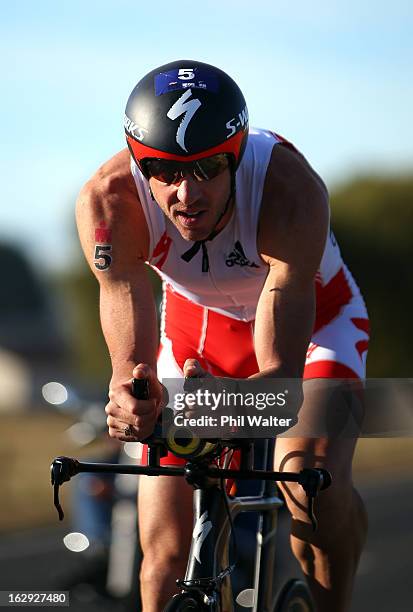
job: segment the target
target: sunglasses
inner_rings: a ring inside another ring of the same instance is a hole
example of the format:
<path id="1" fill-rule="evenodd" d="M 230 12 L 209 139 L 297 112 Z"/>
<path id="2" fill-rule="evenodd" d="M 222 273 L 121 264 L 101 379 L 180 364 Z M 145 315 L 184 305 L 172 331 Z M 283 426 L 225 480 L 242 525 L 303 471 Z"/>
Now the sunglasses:
<path id="1" fill-rule="evenodd" d="M 181 181 L 185 174 L 189 175 L 198 182 L 211 180 L 220 174 L 229 167 L 229 157 L 225 154 L 218 154 L 204 158 L 191 162 L 180 162 L 156 158 L 147 158 L 141 161 L 141 166 L 144 174 L 147 179 L 152 177 L 166 184 L 175 184 Z"/>

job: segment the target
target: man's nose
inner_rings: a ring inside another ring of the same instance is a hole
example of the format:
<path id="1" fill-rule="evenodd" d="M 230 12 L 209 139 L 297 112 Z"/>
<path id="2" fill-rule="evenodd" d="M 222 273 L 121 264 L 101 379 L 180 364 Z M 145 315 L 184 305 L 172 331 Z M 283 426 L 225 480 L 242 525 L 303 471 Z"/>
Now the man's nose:
<path id="1" fill-rule="evenodd" d="M 199 182 L 194 179 L 190 174 L 184 173 L 180 181 L 177 191 L 177 196 L 180 202 L 189 205 L 197 201 L 201 195 L 201 191 L 200 187 Z"/>

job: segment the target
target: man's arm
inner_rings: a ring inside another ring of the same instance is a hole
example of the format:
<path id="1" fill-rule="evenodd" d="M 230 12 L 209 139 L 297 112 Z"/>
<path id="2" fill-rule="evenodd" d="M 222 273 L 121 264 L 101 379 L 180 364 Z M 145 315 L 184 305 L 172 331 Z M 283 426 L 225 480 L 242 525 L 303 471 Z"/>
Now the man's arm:
<path id="1" fill-rule="evenodd" d="M 258 247 L 262 258 L 270 267 L 258 304 L 255 325 L 255 350 L 260 372 L 254 377 L 302 377 L 306 353 L 313 329 L 315 314 L 315 302 L 314 279 L 320 264 L 326 241 L 329 221 L 328 195 L 322 182 L 303 158 L 285 147 L 277 145 L 274 149 L 267 174 L 263 196 L 258 235 Z"/>
<path id="2" fill-rule="evenodd" d="M 78 199 L 76 213 L 79 235 L 86 259 L 100 285 L 100 312 L 102 328 L 111 358 L 113 373 L 110 385 L 110 400 L 107 409 L 110 434 L 119 438 L 127 424 L 144 429 L 142 437 L 149 434 L 152 413 L 148 406 L 141 405 L 149 416 L 143 419 L 145 424 L 137 420 L 138 404 L 130 394 L 130 380 L 137 364 L 148 364 L 139 376 L 150 375 L 151 397 L 158 397 L 160 386 L 155 376 L 158 338 L 156 310 L 152 289 L 145 270 L 145 262 L 148 254 L 149 236 L 146 222 L 129 168 L 130 160 L 128 152 L 124 150 L 103 165 L 81 191 Z"/>
<path id="3" fill-rule="evenodd" d="M 257 383 L 257 389 L 263 390 L 259 378 L 302 378 L 306 354 L 313 329 L 315 314 L 315 298 L 314 281 L 324 251 L 329 222 L 328 194 L 323 183 L 302 157 L 277 144 L 273 151 L 265 182 L 258 233 L 258 247 L 261 257 L 270 267 L 258 302 L 255 324 L 254 342 L 259 371 L 248 378 L 253 386 Z M 185 361 L 183 375 L 191 377 L 211 377 L 209 373 L 202 369 L 198 361 L 192 358 Z M 303 400 L 297 396 L 297 409 Z M 195 412 L 187 415 L 195 416 Z"/>

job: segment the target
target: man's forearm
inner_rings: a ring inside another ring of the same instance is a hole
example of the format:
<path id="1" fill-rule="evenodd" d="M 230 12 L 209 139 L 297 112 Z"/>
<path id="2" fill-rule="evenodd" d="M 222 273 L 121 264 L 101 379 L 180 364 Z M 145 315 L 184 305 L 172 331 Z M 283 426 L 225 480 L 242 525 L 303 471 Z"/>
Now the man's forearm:
<path id="1" fill-rule="evenodd" d="M 145 280 L 135 285 L 124 281 L 113 283 L 106 287 L 101 287 L 100 298 L 100 312 L 102 328 L 112 363 L 113 377 L 117 379 L 130 377 L 134 366 L 140 362 L 149 364 L 155 371 L 158 346 L 158 332 L 156 308 L 149 281 Z"/>

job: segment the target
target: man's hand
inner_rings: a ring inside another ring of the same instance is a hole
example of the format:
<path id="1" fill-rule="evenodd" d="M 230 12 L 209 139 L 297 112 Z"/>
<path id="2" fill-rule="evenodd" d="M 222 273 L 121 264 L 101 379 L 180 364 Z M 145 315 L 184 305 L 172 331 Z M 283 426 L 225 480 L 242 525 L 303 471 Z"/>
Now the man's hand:
<path id="1" fill-rule="evenodd" d="M 200 380 L 198 386 L 196 380 L 197 379 L 203 379 L 208 378 L 208 387 L 210 388 L 215 378 L 205 370 L 204 370 L 196 359 L 191 358 L 186 360 L 184 364 L 183 371 L 185 378 L 188 379 L 194 378 L 194 381 L 189 383 L 185 382 L 184 390 L 190 393 L 195 393 L 197 389 L 202 389 L 202 384 Z M 185 417 L 190 418 L 196 418 L 203 414 L 210 415 L 210 411 L 208 412 L 205 407 L 198 407 L 188 406 L 185 410 Z"/>
<path id="2" fill-rule="evenodd" d="M 186 378 L 190 378 L 195 377 L 199 378 L 212 377 L 208 372 L 201 367 L 199 363 L 196 359 L 190 358 L 185 361 L 183 368 L 183 373 Z"/>
<path id="3" fill-rule="evenodd" d="M 148 365 L 140 363 L 134 368 L 132 374 L 133 378 L 147 378 L 149 385 L 149 400 L 138 400 L 132 396 L 132 378 L 125 381 L 116 382 L 112 380 L 109 391 L 109 402 L 104 409 L 107 415 L 107 423 L 110 436 L 124 442 L 139 441 L 145 439 L 152 433 L 159 414 L 163 406 L 163 388 L 152 368 Z M 129 425 L 129 430 L 125 433 Z"/>
<path id="4" fill-rule="evenodd" d="M 196 434 L 201 434 L 201 437 L 226 438 L 230 437 L 234 430 L 232 426 L 228 424 L 222 425 L 221 420 L 222 416 L 236 415 L 233 409 L 224 406 L 219 399 L 225 391 L 229 392 L 234 392 L 234 381 L 228 378 L 223 378 L 214 376 L 202 368 L 197 360 L 193 359 L 186 359 L 183 370 L 186 380 L 184 389 L 189 393 L 197 394 L 197 390 L 201 390 L 204 395 L 204 401 L 201 405 L 189 406 L 185 409 L 185 417 L 192 419 L 204 416 L 213 418 L 217 420 L 217 424 L 210 426 L 201 425 L 199 429 L 196 426 L 190 429 Z M 214 395 L 214 399 L 208 404 L 206 402 L 207 393 Z M 205 435 L 208 429 L 210 435 Z M 195 379 L 192 381 L 187 379 Z"/>

